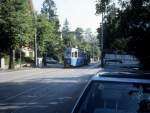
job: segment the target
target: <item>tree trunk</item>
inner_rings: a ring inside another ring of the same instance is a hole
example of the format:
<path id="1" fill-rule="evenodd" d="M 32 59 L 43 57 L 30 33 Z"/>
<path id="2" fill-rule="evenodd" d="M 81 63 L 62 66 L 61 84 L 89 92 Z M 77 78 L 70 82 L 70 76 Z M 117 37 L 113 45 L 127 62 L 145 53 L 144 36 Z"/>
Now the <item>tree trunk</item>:
<path id="1" fill-rule="evenodd" d="M 1 67 L 1 60 L 2 56 L 1 55 L 1 50 L 0 53 L 0 69 Z"/>
<path id="2" fill-rule="evenodd" d="M 1 55 L 0 58 L 0 69 L 2 67 L 1 64 Z"/>
<path id="3" fill-rule="evenodd" d="M 9 59 L 9 69 L 14 69 L 15 67 L 15 50 L 10 49 L 12 50 L 10 50 Z"/>

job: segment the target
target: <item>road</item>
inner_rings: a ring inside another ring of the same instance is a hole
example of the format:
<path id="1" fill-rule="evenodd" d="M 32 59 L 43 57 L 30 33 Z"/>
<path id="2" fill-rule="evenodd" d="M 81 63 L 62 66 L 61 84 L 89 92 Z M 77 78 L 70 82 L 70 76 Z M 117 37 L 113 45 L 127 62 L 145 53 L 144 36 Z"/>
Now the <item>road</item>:
<path id="1" fill-rule="evenodd" d="M 94 74 L 100 70 L 100 68 L 97 68 L 96 65 L 91 65 L 86 67 L 78 68 L 67 69 L 59 68 L 50 68 L 34 69 L 24 70 L 12 72 L 0 72 L 0 78 L 1 76 L 0 83 L 0 113 L 70 113 L 77 99 L 81 93 L 85 86 L 89 80 Z"/>

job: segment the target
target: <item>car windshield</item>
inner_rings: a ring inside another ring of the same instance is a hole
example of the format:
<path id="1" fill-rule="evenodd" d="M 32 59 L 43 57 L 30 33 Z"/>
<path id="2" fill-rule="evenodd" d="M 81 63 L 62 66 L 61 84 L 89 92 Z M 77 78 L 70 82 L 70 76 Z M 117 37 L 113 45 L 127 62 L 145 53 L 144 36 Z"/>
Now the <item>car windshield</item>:
<path id="1" fill-rule="evenodd" d="M 93 82 L 90 86 L 89 90 L 85 97 L 84 101 L 81 103 L 81 107 L 79 109 L 78 113 L 149 113 L 150 111 L 149 105 L 150 103 L 150 85 L 136 84 L 119 83 L 111 82 Z"/>

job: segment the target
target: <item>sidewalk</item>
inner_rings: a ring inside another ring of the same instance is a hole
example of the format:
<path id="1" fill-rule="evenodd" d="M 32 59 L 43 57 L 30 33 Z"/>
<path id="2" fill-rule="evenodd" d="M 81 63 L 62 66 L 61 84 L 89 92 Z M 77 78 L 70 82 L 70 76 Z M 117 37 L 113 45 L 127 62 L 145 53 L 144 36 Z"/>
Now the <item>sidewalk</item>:
<path id="1" fill-rule="evenodd" d="M 100 68 L 101 63 L 99 62 L 97 63 L 91 64 L 91 68 Z"/>
<path id="2" fill-rule="evenodd" d="M 22 68 L 18 67 L 15 69 L 9 70 L 11 69 L 5 68 L 7 69 L 0 69 L 0 73 L 10 72 L 21 71 L 35 69 L 42 69 L 55 68 L 63 68 L 63 64 L 48 64 L 47 66 L 37 67 L 20 67 Z"/>
<path id="3" fill-rule="evenodd" d="M 23 68 L 11 69 L 13 70 L 7 69 L 0 69 L 0 73 L 11 72 L 20 71 L 27 70 L 36 69 L 32 67 L 21 67 Z"/>

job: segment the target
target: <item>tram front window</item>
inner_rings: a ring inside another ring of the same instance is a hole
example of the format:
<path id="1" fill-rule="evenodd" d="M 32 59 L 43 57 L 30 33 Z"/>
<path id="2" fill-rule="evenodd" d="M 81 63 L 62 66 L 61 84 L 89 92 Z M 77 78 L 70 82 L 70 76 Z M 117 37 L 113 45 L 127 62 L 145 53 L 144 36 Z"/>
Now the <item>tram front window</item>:
<path id="1" fill-rule="evenodd" d="M 78 57 L 78 52 L 75 52 L 75 57 Z"/>

